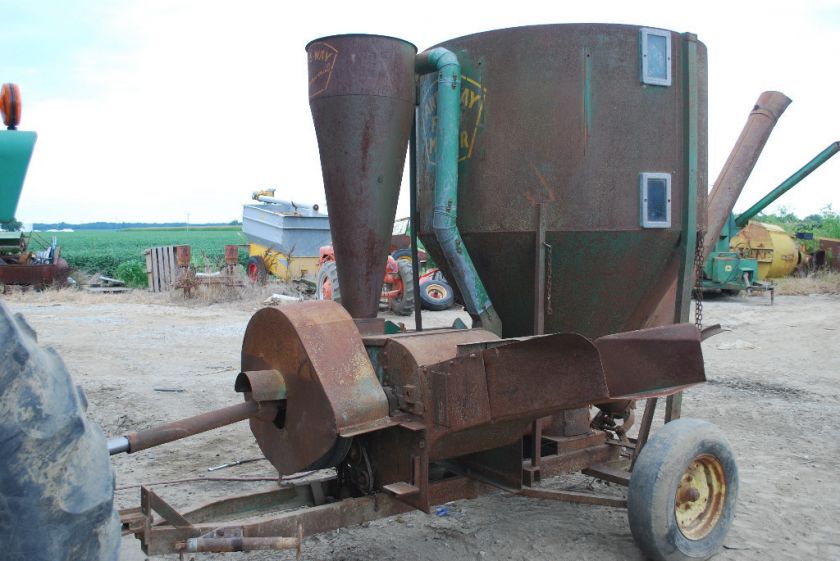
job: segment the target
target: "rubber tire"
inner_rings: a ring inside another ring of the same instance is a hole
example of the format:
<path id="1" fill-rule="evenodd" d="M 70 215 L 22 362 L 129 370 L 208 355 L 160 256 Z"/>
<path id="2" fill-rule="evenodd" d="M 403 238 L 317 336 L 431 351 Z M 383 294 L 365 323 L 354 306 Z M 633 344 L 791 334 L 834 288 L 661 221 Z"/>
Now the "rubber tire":
<path id="1" fill-rule="evenodd" d="M 403 285 L 403 291 L 401 295 L 388 300 L 389 309 L 395 314 L 403 316 L 408 316 L 413 313 L 415 300 L 414 296 L 413 281 L 413 269 L 410 262 L 403 260 L 396 260 L 398 268 L 398 272 Z"/>
<path id="2" fill-rule="evenodd" d="M 421 304 L 423 308 L 431 311 L 442 311 L 451 307 L 454 302 L 454 292 L 452 288 L 446 281 L 442 280 L 429 279 L 420 284 L 420 289 L 419 293 Z M 427 291 L 431 284 L 445 291 L 445 296 L 441 298 L 435 298 L 429 295 Z"/>
<path id="3" fill-rule="evenodd" d="M 330 281 L 332 288 L 332 296 L 331 300 L 340 303 L 341 299 L 340 287 L 337 272 L 337 264 L 333 261 L 326 261 L 319 267 L 316 283 L 316 292 L 319 300 L 323 300 L 322 286 L 326 279 Z"/>
<path id="4" fill-rule="evenodd" d="M 393 259 L 399 262 L 401 260 L 411 263 L 413 262 L 411 249 L 402 248 L 404 249 L 398 249 L 394 251 L 391 255 Z"/>
<path id="5" fill-rule="evenodd" d="M 737 464 L 729 442 L 716 426 L 705 421 L 694 419 L 680 419 L 668 423 L 651 437 L 643 448 L 633 468 L 628 491 L 628 515 L 631 532 L 638 546 L 651 559 L 658 561 L 694 561 L 707 559 L 719 551 L 733 521 L 739 485 Z M 723 467 L 726 484 L 726 495 L 720 519 L 710 533 L 699 540 L 689 540 L 680 531 L 675 518 L 675 495 L 681 477 L 692 460 L 700 454 L 708 454 L 716 457 Z"/>
<path id="6" fill-rule="evenodd" d="M 257 284 L 262 285 L 266 284 L 267 280 L 268 274 L 264 259 L 259 256 L 251 256 L 246 266 L 246 275 L 251 283 L 255 285 Z M 255 268 L 255 277 L 252 276 L 252 267 Z"/>
<path id="7" fill-rule="evenodd" d="M 86 419 L 87 402 L 82 390 L 75 385 L 58 355 L 51 349 L 44 350 L 38 346 L 35 333 L 19 314 L 14 315 L 0 302 L 0 459 L 0 533 L 3 544 L 2 558 L 6 561 L 55 560 L 117 560 L 121 540 L 119 515 L 114 508 L 114 478 L 104 436 L 98 426 Z"/>

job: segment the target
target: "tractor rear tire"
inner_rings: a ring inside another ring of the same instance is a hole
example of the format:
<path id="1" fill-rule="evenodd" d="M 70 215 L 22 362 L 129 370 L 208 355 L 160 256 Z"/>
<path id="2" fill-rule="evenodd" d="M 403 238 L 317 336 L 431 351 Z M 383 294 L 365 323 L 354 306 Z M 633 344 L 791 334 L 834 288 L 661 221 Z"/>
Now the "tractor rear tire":
<path id="1" fill-rule="evenodd" d="M 649 558 L 658 561 L 695 561 L 708 559 L 720 550 L 733 521 L 739 486 L 737 465 L 730 444 L 720 430 L 711 423 L 695 419 L 680 419 L 668 423 L 653 435 L 642 449 L 633 468 L 628 491 L 628 517 L 632 534 L 637 544 Z"/>
<path id="2" fill-rule="evenodd" d="M 114 507 L 114 477 L 104 436 L 100 428 L 85 417 L 87 402 L 81 388 L 75 385 L 60 358 L 52 349 L 43 349 L 38 346 L 35 333 L 19 314 L 14 315 L 0 302 L 0 459 L 0 533 L 3 543 L 2 559 L 9 561 L 27 561 L 36 559 L 109 561 L 117 559 L 121 539 L 119 517 Z"/>
<path id="3" fill-rule="evenodd" d="M 397 315 L 408 316 L 412 314 L 414 310 L 415 299 L 413 283 L 413 269 L 411 263 L 405 260 L 396 260 L 398 268 L 398 272 L 403 286 L 403 290 L 401 294 L 389 300 L 388 302 L 390 310 Z"/>
<path id="4" fill-rule="evenodd" d="M 259 256 L 251 256 L 248 261 L 246 268 L 246 271 L 248 278 L 252 285 L 266 285 L 268 274 L 264 259 Z"/>
<path id="5" fill-rule="evenodd" d="M 412 257 L 412 253 L 410 249 L 402 248 L 404 249 L 398 249 L 394 251 L 391 255 L 392 258 L 397 261 L 406 261 L 412 264 L 413 260 Z"/>
<path id="6" fill-rule="evenodd" d="M 335 261 L 326 261 L 321 266 L 318 271 L 317 279 L 316 283 L 317 287 L 317 295 L 319 300 L 330 300 L 341 303 L 341 295 L 337 271 L 337 267 Z"/>

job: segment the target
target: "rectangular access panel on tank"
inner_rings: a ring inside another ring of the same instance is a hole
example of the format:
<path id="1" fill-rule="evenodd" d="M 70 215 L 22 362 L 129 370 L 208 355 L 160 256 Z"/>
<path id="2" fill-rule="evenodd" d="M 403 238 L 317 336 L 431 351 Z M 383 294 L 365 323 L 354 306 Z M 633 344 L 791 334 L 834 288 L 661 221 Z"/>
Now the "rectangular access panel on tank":
<path id="1" fill-rule="evenodd" d="M 693 35 L 626 25 L 572 24 L 510 28 L 462 37 L 440 44 L 458 55 L 462 76 L 457 226 L 502 322 L 505 337 L 533 334 L 537 307 L 534 303 L 538 270 L 535 247 L 541 227 L 544 234 L 545 302 L 541 303 L 546 333 L 575 332 L 593 337 L 650 326 L 654 310 L 674 279 L 666 276 L 668 264 L 684 256 L 684 216 L 691 228 L 702 229 L 705 222 L 707 167 L 707 50 Z M 435 75 L 421 76 L 418 93 L 417 158 L 419 236 L 436 261 L 446 267 L 433 233 L 435 150 Z M 667 213 L 653 212 L 651 221 L 642 215 L 645 196 L 643 178 L 649 178 Z M 658 180 L 667 177 L 667 190 L 660 193 Z M 689 214 L 687 202 L 697 200 Z M 663 79 L 651 84 L 651 74 Z M 645 55 L 658 57 L 645 63 Z"/>

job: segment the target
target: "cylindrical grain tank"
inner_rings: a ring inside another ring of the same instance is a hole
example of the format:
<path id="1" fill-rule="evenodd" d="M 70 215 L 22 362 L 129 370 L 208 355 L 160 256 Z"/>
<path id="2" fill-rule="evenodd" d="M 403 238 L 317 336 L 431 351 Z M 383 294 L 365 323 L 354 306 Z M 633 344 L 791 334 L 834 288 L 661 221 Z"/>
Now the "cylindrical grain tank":
<path id="1" fill-rule="evenodd" d="M 793 273 L 800 261 L 800 252 L 793 238 L 780 226 L 752 221 L 730 240 L 730 249 L 744 257 L 758 259 L 758 279 L 787 277 Z"/>
<path id="2" fill-rule="evenodd" d="M 416 47 L 404 40 L 374 35 L 339 35 L 315 40 L 307 45 L 310 105 L 319 146 L 326 197 L 330 214 L 330 224 L 344 306 L 353 318 L 373 318 L 377 315 L 379 298 L 415 105 L 414 70 Z"/>
<path id="3" fill-rule="evenodd" d="M 535 26 L 498 30 L 454 39 L 440 45 L 458 55 L 462 77 L 457 223 L 465 245 L 501 319 L 505 338 L 533 334 L 536 314 L 544 314 L 544 332 L 575 332 L 592 337 L 643 327 L 673 279 L 664 274 L 669 263 L 679 259 L 687 201 L 696 200 L 696 229 L 704 229 L 707 176 L 707 67 L 705 46 L 689 34 L 623 25 L 577 24 Z M 417 140 L 419 235 L 438 263 L 445 263 L 432 229 L 435 180 L 435 75 L 420 78 Z M 546 291 L 542 302 L 535 301 L 540 286 Z"/>

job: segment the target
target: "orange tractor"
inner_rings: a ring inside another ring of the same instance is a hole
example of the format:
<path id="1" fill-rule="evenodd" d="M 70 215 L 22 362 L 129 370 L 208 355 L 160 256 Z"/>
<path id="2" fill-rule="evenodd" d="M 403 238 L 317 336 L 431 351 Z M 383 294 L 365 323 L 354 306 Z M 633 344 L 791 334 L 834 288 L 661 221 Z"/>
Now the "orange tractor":
<path id="1" fill-rule="evenodd" d="M 396 259 L 389 254 L 384 274 L 382 291 L 380 298 L 380 307 L 385 306 L 397 315 L 407 316 L 414 312 L 414 303 L 413 272 L 410 260 Z M 333 245 L 320 247 L 317 280 L 317 294 L 319 300 L 332 300 L 341 303 L 341 294 L 338 277 L 337 268 Z"/>

